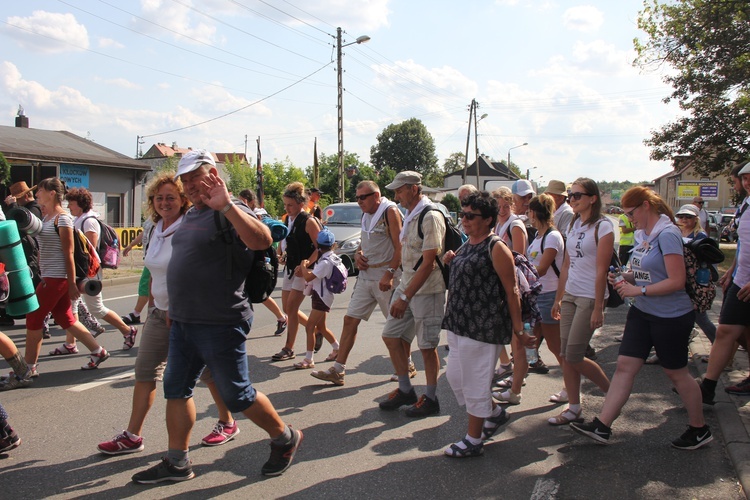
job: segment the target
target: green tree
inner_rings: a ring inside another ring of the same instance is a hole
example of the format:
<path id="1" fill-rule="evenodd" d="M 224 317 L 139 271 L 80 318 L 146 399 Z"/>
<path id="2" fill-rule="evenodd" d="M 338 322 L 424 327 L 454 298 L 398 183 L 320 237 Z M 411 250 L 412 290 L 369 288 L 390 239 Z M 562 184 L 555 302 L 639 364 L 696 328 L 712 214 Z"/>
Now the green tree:
<path id="1" fill-rule="evenodd" d="M 638 27 L 646 33 L 646 40 L 634 39 L 637 56 L 634 64 L 643 69 L 668 67 L 663 80 L 675 89 L 665 102 L 676 101 L 685 114 L 652 133 L 650 138 L 644 141 L 651 149 L 651 158 L 658 160 L 669 159 L 676 154 L 690 154 L 696 161 L 698 169 L 703 175 L 727 170 L 729 162 L 745 160 L 750 153 L 750 31 L 750 3 L 744 0 L 680 0 L 665 2 L 646 0 L 638 19 Z"/>
<path id="2" fill-rule="evenodd" d="M 377 144 L 371 147 L 370 158 L 373 167 L 379 171 L 387 167 L 396 171 L 413 170 L 421 173 L 424 177 L 437 171 L 438 161 L 435 151 L 434 139 L 420 120 L 416 118 L 411 118 L 399 124 L 391 124 L 382 131 L 377 137 Z"/>
<path id="3" fill-rule="evenodd" d="M 338 154 L 327 155 L 321 152 L 318 157 L 320 183 L 318 187 L 324 193 L 321 197 L 320 206 L 324 207 L 331 203 L 339 201 L 339 170 Z M 354 175 L 350 177 L 345 173 L 345 201 L 349 201 L 353 200 L 354 192 L 352 185 L 356 186 L 356 173 L 366 167 L 366 163 L 362 162 L 357 154 L 344 151 L 344 162 L 345 172 L 350 172 Z M 312 187 L 313 177 L 313 167 L 309 166 L 306 170 L 307 180 L 307 185 Z"/>
<path id="4" fill-rule="evenodd" d="M 228 190 L 235 196 L 238 196 L 241 191 L 245 189 L 251 189 L 255 190 L 257 186 L 257 174 L 256 169 L 252 167 L 246 162 L 236 155 L 232 155 L 231 159 L 224 164 L 224 169 L 228 178 L 226 182 Z"/>
<path id="5" fill-rule="evenodd" d="M 460 200 L 456 196 L 452 194 L 446 194 L 443 198 L 440 203 L 442 203 L 447 208 L 449 212 L 455 212 L 458 214 L 461 210 Z"/>
<path id="6" fill-rule="evenodd" d="M 6 186 L 6 188 L 10 186 L 11 174 L 11 166 L 2 153 L 0 153 L 0 185 Z"/>
<path id="7" fill-rule="evenodd" d="M 279 216 L 284 213 L 283 199 L 282 196 L 285 188 L 289 183 L 298 181 L 305 183 L 307 180 L 305 174 L 301 169 L 294 166 L 288 158 L 282 161 L 276 160 L 272 163 L 263 163 L 264 189 L 264 200 L 266 209 L 272 216 Z"/>

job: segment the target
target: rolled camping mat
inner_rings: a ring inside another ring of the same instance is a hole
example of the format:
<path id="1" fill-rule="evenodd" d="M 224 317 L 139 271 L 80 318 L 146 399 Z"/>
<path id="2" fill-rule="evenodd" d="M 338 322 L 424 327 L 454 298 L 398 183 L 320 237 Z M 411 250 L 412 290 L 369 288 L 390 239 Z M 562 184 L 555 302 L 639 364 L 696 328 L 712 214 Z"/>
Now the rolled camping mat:
<path id="1" fill-rule="evenodd" d="M 5 265 L 7 271 L 15 271 L 27 266 L 26 260 L 21 243 L 16 221 L 5 221 L 0 221 L 0 259 Z"/>
<path id="2" fill-rule="evenodd" d="M 6 215 L 7 220 L 15 220 L 17 224 L 19 233 L 22 237 L 26 235 L 35 236 L 39 234 L 43 228 L 43 224 L 41 220 L 24 207 L 19 206 L 9 210 Z"/>
<path id="3" fill-rule="evenodd" d="M 10 296 L 6 308 L 7 314 L 11 316 L 21 316 L 37 310 L 39 306 L 32 279 L 32 273 L 29 267 L 26 266 L 22 269 L 7 272 L 10 285 Z"/>

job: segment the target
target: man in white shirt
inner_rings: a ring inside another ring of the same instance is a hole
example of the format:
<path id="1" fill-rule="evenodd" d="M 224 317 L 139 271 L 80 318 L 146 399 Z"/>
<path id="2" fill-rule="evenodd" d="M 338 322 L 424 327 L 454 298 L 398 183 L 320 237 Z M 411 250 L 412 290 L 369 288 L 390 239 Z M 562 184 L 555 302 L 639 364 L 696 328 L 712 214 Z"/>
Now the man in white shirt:
<path id="1" fill-rule="evenodd" d="M 567 190 L 564 182 L 559 180 L 550 180 L 544 192 L 552 197 L 555 203 L 556 209 L 554 213 L 554 224 L 565 239 L 567 231 L 574 216 L 573 211 L 567 201 Z"/>
<path id="2" fill-rule="evenodd" d="M 697 196 L 693 198 L 692 203 L 694 205 L 699 209 L 699 215 L 698 217 L 702 228 L 708 235 L 708 213 L 704 208 L 705 202 L 701 196 Z"/>

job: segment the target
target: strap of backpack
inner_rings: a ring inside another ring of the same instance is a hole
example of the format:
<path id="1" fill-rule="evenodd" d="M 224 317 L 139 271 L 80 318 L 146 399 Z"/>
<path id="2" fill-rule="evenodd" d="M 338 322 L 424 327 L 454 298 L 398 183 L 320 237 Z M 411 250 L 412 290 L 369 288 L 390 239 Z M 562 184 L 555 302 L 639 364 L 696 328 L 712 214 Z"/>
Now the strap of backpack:
<path id="1" fill-rule="evenodd" d="M 418 235 L 420 239 L 424 239 L 424 235 L 422 229 L 422 223 L 425 216 L 427 212 L 432 211 L 438 211 L 444 218 L 444 223 L 447 224 L 444 214 L 438 209 L 434 207 L 425 207 L 422 211 L 419 216 L 418 221 Z M 438 255 L 436 255 L 435 260 L 442 273 L 444 266 L 440 259 Z M 413 269 L 415 273 L 423 261 L 423 255 L 418 260 Z"/>
<path id="2" fill-rule="evenodd" d="M 544 245 L 547 235 L 554 229 L 550 226 L 545 232 L 542 238 L 541 245 L 541 252 L 543 255 L 544 251 Z M 556 264 L 555 259 L 552 260 L 551 266 L 557 277 L 559 278 L 560 274 L 560 273 L 559 269 Z"/>

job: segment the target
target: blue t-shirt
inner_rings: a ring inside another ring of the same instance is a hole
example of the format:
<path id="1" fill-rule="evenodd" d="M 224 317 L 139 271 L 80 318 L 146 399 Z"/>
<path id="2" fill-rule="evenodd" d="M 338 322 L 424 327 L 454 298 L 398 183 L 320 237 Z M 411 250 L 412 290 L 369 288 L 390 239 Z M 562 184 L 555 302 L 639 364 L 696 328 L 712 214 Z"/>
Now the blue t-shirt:
<path id="1" fill-rule="evenodd" d="M 683 242 L 680 230 L 675 225 L 670 225 L 660 232 L 654 241 L 650 244 L 644 242 L 635 246 L 631 257 L 630 264 L 634 274 L 635 282 L 638 287 L 650 285 L 668 279 L 663 255 L 677 254 L 683 256 Z M 652 296 L 637 296 L 634 306 L 643 312 L 665 318 L 679 317 L 693 310 L 692 302 L 684 288 L 668 295 Z"/>

